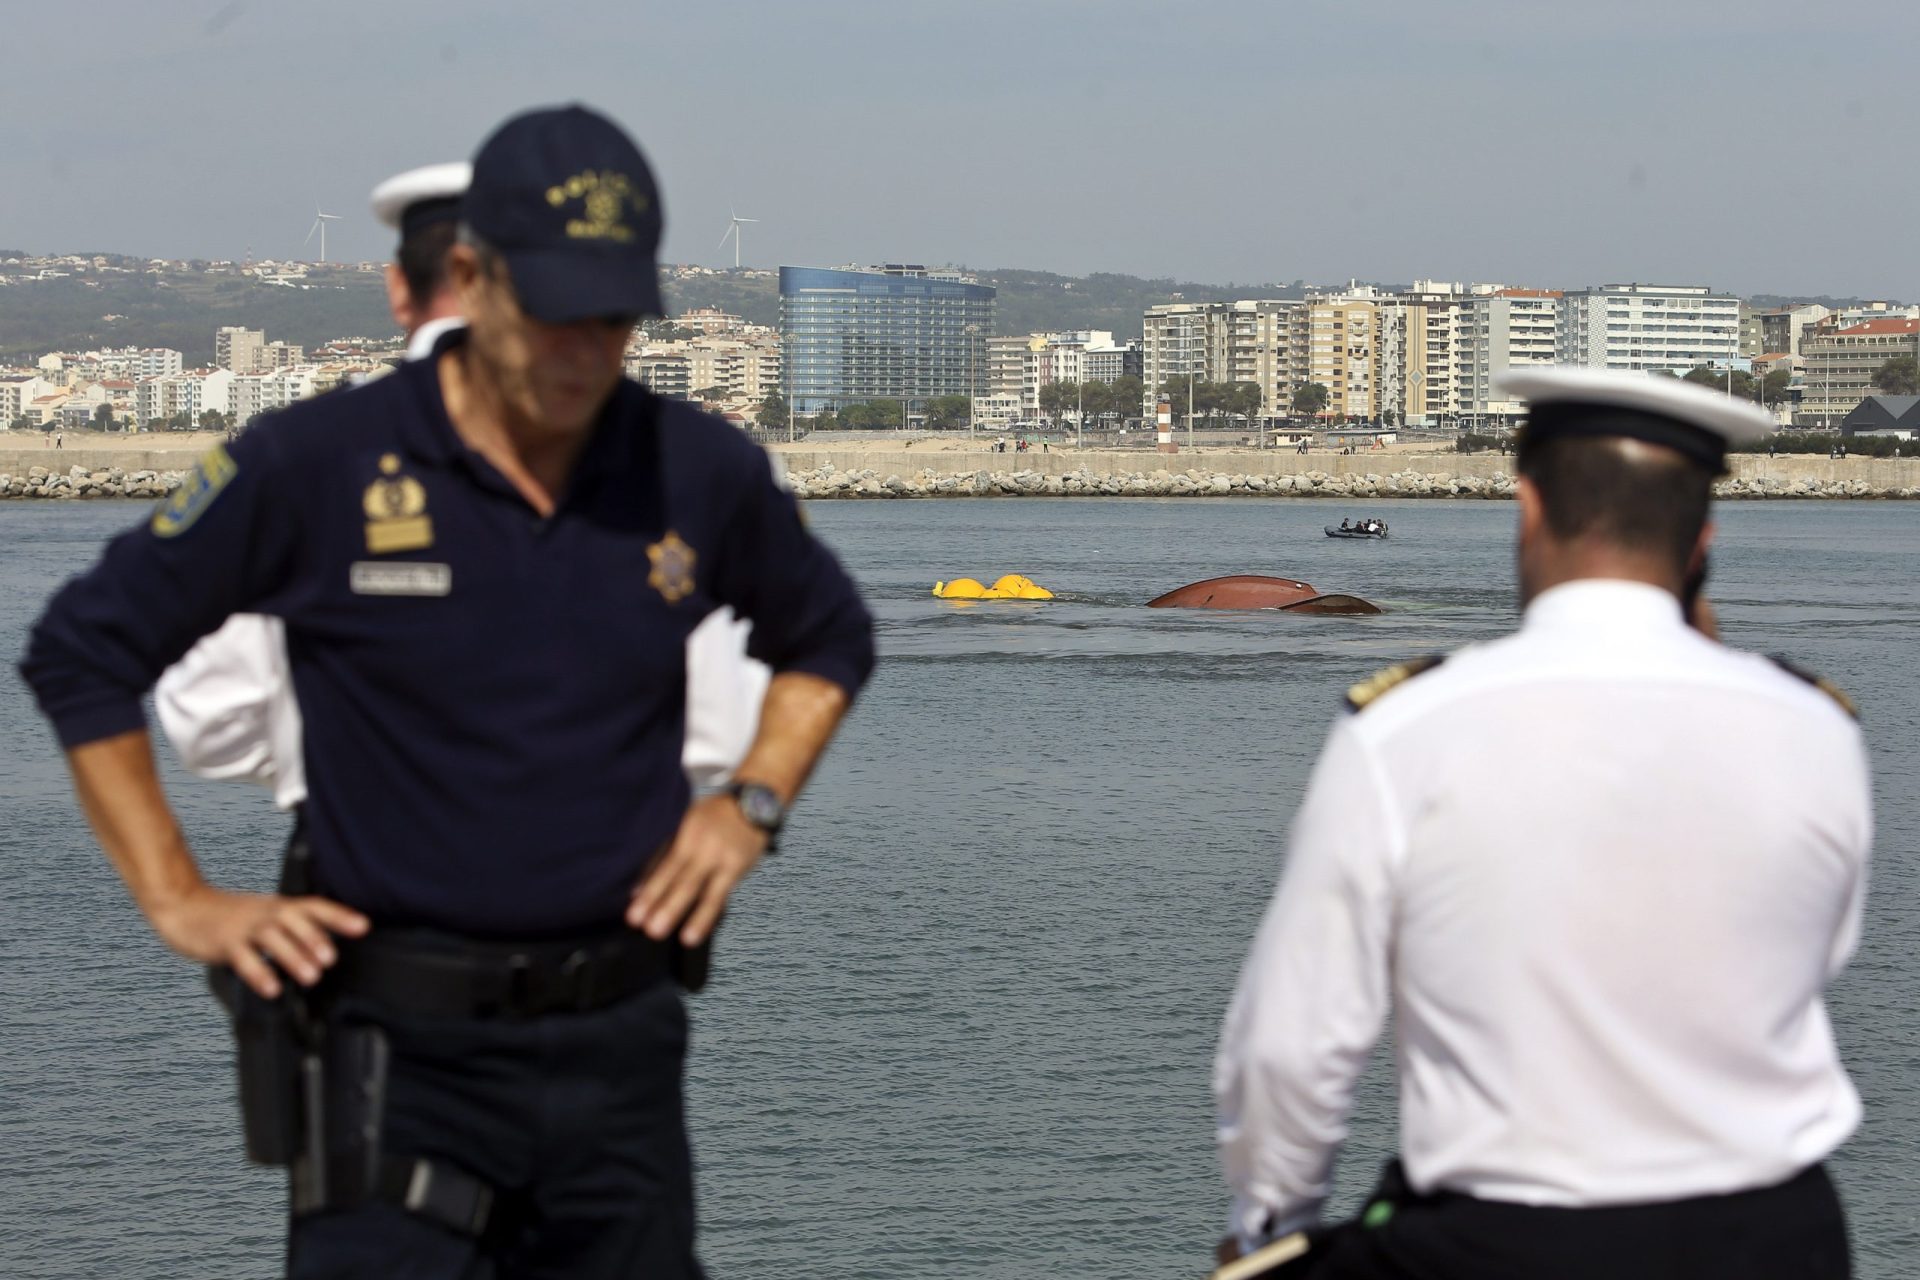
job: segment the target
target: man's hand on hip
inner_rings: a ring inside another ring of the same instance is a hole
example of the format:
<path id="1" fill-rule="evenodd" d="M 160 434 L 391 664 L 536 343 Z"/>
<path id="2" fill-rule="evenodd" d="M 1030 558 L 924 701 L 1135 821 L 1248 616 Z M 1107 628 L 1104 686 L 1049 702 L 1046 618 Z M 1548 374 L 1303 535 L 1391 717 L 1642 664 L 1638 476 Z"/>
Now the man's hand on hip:
<path id="1" fill-rule="evenodd" d="M 233 893 L 203 885 L 150 912 L 154 930 L 170 948 L 191 959 L 209 964 L 226 964 L 260 996 L 270 999 L 280 994 L 281 982 L 274 965 L 305 987 L 314 985 L 338 957 L 330 935 L 358 937 L 366 933 L 370 923 L 361 914 L 325 898 Z"/>
<path id="2" fill-rule="evenodd" d="M 731 892 L 762 857 L 768 842 L 767 834 L 746 820 L 732 796 L 720 795 L 699 799 L 689 808 L 668 850 L 648 869 L 632 898 L 626 913 L 627 924 L 662 942 L 678 927 L 681 944 L 695 947 L 707 938 L 725 907 Z"/>

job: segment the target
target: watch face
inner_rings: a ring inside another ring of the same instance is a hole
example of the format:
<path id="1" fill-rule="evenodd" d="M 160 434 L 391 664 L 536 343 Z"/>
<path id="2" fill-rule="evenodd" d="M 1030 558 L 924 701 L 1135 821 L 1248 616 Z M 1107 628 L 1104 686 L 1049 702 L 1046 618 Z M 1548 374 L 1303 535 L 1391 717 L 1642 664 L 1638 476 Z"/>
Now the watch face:
<path id="1" fill-rule="evenodd" d="M 784 809 L 778 797 L 769 787 L 749 784 L 741 787 L 737 794 L 737 800 L 743 814 L 752 824 L 770 831 L 779 828 L 784 816 Z"/>

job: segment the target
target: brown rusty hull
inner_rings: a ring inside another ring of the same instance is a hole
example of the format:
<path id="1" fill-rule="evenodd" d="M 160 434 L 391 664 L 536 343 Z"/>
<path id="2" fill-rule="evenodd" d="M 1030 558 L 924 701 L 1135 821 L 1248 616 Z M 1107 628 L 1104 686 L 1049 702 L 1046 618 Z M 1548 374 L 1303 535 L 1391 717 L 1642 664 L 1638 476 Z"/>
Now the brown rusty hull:
<path id="1" fill-rule="evenodd" d="M 1361 598 L 1346 594 L 1333 593 L 1319 596 L 1283 607 L 1285 611 L 1299 613 L 1337 615 L 1371 615 L 1384 613 L 1381 608 Z"/>
<path id="2" fill-rule="evenodd" d="M 1311 585 L 1300 581 L 1261 575 L 1230 575 L 1189 584 L 1151 600 L 1147 607 L 1162 608 L 1205 608 L 1238 610 L 1282 608 L 1319 597 L 1321 593 Z"/>

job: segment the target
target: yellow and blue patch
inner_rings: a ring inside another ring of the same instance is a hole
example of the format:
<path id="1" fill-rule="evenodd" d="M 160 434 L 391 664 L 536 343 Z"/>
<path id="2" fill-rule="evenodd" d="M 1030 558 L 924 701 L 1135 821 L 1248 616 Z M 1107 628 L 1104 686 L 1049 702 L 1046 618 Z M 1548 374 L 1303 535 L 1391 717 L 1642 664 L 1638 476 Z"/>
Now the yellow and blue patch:
<path id="1" fill-rule="evenodd" d="M 192 526 L 237 474 L 237 466 L 223 446 L 216 445 L 200 458 L 192 472 L 158 505 L 149 526 L 156 536 L 166 538 L 177 536 Z"/>

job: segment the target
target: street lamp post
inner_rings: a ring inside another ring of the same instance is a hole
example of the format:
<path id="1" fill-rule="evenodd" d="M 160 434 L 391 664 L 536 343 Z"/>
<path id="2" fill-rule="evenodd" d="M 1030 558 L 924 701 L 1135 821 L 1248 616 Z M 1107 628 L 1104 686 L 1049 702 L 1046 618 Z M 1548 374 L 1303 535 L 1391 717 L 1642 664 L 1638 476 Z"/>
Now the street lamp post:
<path id="1" fill-rule="evenodd" d="M 975 436 L 976 409 L 975 404 L 977 389 L 975 350 L 980 329 L 978 323 L 969 323 L 964 328 L 968 343 L 968 389 L 969 411 L 968 423 L 969 435 L 969 448 L 973 447 Z"/>

